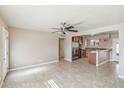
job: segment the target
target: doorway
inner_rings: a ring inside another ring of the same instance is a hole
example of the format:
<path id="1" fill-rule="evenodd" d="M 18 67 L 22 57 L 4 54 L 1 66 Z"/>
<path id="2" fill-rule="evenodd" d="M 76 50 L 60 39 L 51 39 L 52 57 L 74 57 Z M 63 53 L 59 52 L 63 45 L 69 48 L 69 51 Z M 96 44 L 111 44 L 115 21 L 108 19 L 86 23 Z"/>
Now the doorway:
<path id="1" fill-rule="evenodd" d="M 59 38 L 59 60 L 62 60 L 64 57 L 64 38 Z"/>

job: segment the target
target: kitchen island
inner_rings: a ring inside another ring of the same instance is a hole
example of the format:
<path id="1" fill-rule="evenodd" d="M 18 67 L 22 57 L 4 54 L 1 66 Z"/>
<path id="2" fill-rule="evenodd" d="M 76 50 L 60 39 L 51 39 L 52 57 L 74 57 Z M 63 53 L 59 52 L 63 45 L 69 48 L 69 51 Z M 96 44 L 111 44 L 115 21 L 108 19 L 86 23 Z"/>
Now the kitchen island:
<path id="1" fill-rule="evenodd" d="M 112 50 L 108 49 L 98 49 L 90 51 L 88 53 L 88 61 L 90 64 L 94 64 L 94 65 L 98 66 L 107 62 L 109 62 L 110 56 L 110 51 Z"/>

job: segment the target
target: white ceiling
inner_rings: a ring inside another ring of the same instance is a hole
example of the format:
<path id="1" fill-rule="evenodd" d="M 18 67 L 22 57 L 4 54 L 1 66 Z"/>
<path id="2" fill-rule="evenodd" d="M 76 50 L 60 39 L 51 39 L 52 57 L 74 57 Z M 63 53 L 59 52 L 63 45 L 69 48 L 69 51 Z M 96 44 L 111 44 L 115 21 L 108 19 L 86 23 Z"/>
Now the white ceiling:
<path id="1" fill-rule="evenodd" d="M 33 6 L 35 5 L 29 6 L 22 6 L 19 5 L 15 6 L 0 6 L 0 16 L 4 19 L 8 26 L 13 27 L 28 29 L 32 30 L 43 31 L 54 31 L 50 28 L 57 27 L 59 23 L 66 21 L 69 23 L 76 23 L 82 21 L 84 21 L 84 23 L 78 26 L 77 29 L 79 29 L 81 31 L 96 28 L 120 23 L 124 22 L 124 6 L 85 6 L 46 6 Z"/>

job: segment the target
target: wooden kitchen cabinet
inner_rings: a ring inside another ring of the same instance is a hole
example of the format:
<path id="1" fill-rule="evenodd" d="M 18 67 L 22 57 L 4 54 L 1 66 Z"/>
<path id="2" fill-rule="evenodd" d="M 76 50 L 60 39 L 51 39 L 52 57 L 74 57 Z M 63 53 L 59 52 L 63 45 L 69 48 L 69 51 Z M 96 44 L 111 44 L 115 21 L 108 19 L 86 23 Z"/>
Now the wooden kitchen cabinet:
<path id="1" fill-rule="evenodd" d="M 96 53 L 89 52 L 88 55 L 88 61 L 91 65 L 92 64 L 96 65 Z"/>
<path id="2" fill-rule="evenodd" d="M 81 47 L 83 39 L 83 37 L 81 36 L 73 36 L 72 39 L 72 60 L 77 60 L 75 59 L 81 58 Z"/>

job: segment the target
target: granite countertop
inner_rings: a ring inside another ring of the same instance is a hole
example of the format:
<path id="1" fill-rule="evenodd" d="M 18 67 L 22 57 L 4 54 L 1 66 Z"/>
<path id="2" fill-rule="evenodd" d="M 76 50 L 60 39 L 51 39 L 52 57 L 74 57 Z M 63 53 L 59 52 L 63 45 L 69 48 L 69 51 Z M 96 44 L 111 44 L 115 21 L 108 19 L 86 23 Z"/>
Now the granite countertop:
<path id="1" fill-rule="evenodd" d="M 87 53 L 94 53 L 103 52 L 107 52 L 111 51 L 107 49 L 105 50 L 92 50 Z"/>
<path id="2" fill-rule="evenodd" d="M 108 52 L 112 50 L 111 48 L 84 48 L 87 49 L 92 49 L 88 52 L 91 53 L 97 53 L 101 51 L 102 52 L 103 51 L 104 52 Z"/>
<path id="3" fill-rule="evenodd" d="M 97 47 L 88 47 L 84 49 L 92 49 L 94 50 L 92 51 L 97 50 L 111 50 L 113 48 L 109 48 Z M 83 49 L 85 48 L 81 48 Z"/>

